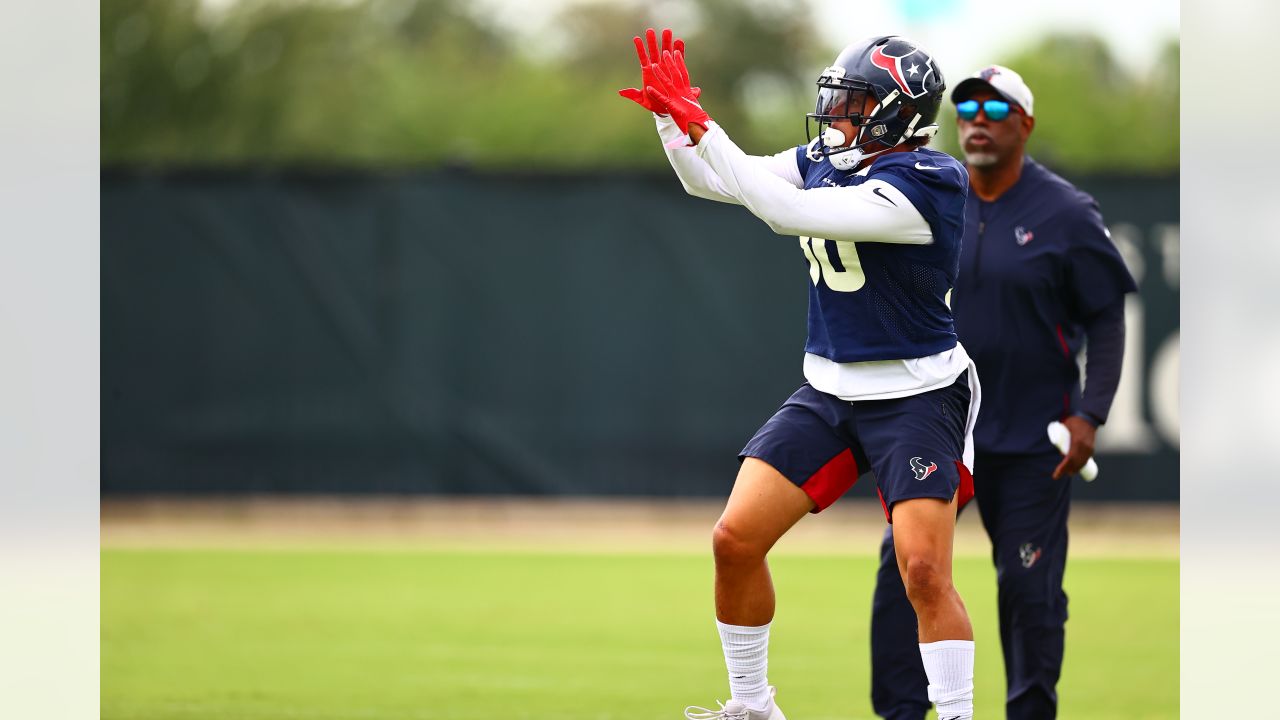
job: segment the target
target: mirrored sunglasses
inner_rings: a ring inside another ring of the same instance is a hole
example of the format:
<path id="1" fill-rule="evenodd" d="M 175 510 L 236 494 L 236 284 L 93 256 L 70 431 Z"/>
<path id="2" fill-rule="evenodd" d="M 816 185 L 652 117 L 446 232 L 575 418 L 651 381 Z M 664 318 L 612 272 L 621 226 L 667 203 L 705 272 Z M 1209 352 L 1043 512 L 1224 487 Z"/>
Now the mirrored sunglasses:
<path id="1" fill-rule="evenodd" d="M 976 100 L 969 100 L 961 102 L 956 105 L 957 114 L 962 120 L 970 121 L 977 117 L 980 106 L 989 121 L 999 122 L 1007 118 L 1011 110 L 1011 104 L 1002 100 L 991 99 L 980 103 Z"/>

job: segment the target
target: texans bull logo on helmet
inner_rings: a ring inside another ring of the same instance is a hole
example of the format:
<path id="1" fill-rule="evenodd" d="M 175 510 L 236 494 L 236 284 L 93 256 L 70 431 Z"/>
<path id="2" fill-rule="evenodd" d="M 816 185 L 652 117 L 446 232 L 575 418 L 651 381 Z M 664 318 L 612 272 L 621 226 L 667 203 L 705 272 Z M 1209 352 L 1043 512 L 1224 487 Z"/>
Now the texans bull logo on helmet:
<path id="1" fill-rule="evenodd" d="M 901 41 L 892 41 L 882 46 L 875 47 L 870 57 L 872 63 L 887 72 L 902 92 L 909 97 L 914 99 L 926 94 L 926 80 L 933 71 L 933 59 L 917 46 Z"/>

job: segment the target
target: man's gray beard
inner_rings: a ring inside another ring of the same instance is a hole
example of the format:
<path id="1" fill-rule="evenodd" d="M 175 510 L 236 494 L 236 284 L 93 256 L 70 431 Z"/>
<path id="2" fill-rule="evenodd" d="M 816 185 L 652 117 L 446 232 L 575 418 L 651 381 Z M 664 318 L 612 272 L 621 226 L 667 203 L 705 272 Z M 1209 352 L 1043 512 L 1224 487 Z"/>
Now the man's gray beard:
<path id="1" fill-rule="evenodd" d="M 987 152 L 964 152 L 965 162 L 971 166 L 981 168 L 991 167 L 998 163 L 999 159 L 998 154 Z"/>

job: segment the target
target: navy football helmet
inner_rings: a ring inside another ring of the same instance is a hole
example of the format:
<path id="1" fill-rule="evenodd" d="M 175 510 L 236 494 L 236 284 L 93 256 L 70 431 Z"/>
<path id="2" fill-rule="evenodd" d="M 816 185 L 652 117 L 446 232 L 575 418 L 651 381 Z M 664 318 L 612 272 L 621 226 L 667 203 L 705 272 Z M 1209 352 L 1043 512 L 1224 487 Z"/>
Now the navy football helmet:
<path id="1" fill-rule="evenodd" d="M 880 36 L 850 45 L 840 53 L 833 65 L 824 70 L 817 82 L 819 90 L 815 111 L 806 116 L 807 156 L 815 162 L 826 156 L 837 169 L 850 170 L 863 160 L 875 156 L 911 139 L 932 137 L 939 129 L 935 122 L 946 86 L 942 73 L 929 53 L 908 39 L 898 36 Z M 831 124 L 843 120 L 851 121 L 856 137 L 849 139 Z M 866 115 L 863 111 L 868 94 L 875 98 L 874 108 Z"/>

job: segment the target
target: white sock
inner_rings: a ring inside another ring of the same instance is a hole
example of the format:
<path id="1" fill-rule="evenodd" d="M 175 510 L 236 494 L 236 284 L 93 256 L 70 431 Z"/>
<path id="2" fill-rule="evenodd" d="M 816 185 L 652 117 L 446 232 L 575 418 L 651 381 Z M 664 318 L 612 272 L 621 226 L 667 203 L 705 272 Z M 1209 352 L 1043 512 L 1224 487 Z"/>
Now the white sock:
<path id="1" fill-rule="evenodd" d="M 762 710 L 768 707 L 769 697 L 767 678 L 767 654 L 770 624 L 756 627 L 729 625 L 717 621 L 717 626 L 722 642 L 732 698 L 744 702 L 751 710 Z"/>
<path id="2" fill-rule="evenodd" d="M 967 720 L 973 717 L 973 690 L 974 640 L 943 640 L 931 643 L 921 643 L 919 647 L 929 684 L 929 699 L 935 703 L 939 720 Z"/>

